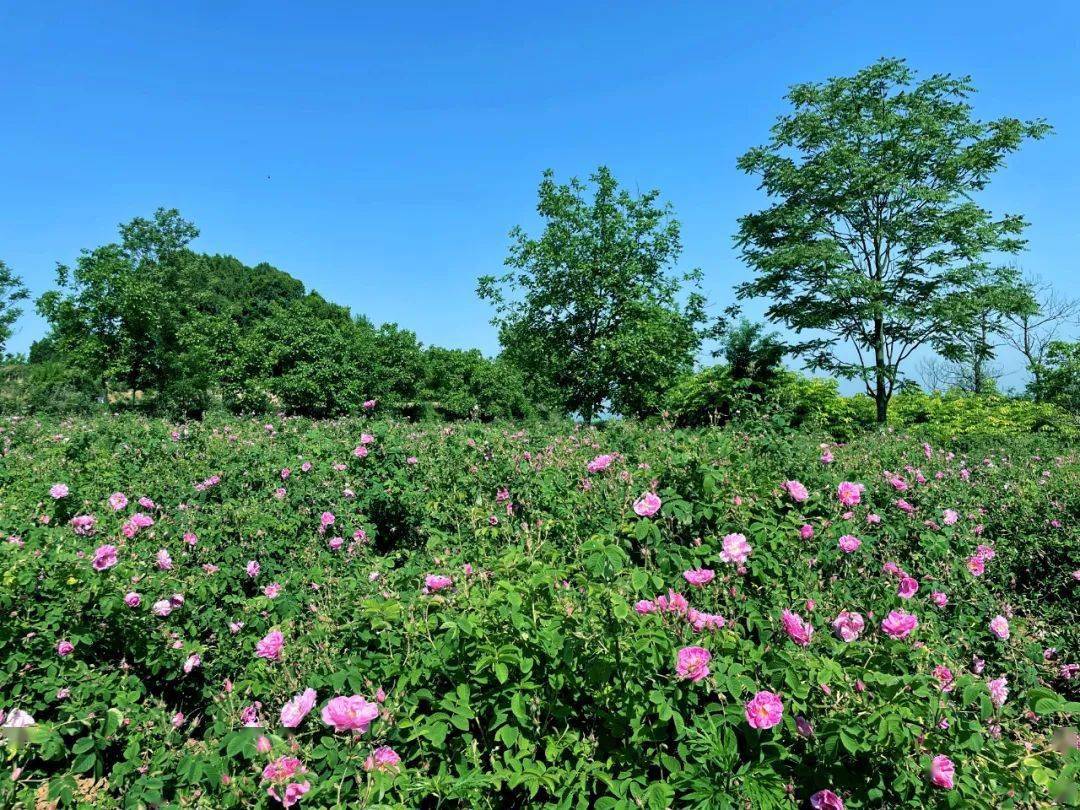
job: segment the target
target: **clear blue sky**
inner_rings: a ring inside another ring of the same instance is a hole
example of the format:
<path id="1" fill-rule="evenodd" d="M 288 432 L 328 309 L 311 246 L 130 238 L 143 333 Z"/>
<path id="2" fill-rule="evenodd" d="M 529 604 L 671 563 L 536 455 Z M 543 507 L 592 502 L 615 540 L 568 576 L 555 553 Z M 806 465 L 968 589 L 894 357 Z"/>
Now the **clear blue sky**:
<path id="1" fill-rule="evenodd" d="M 551 166 L 562 179 L 607 163 L 625 185 L 660 188 L 684 222 L 684 266 L 701 266 L 716 311 L 732 301 L 731 286 L 748 275 L 731 246 L 736 218 L 764 202 L 753 180 L 734 169 L 743 150 L 764 141 L 790 84 L 852 72 L 883 55 L 906 57 L 917 70 L 972 74 L 980 91 L 974 102 L 979 116 L 1046 117 L 1058 130 L 1053 138 L 1024 147 L 983 198 L 993 210 L 1025 213 L 1032 223 L 1024 266 L 1055 282 L 1065 294 L 1080 296 L 1075 242 L 1080 229 L 1080 13 L 1074 3 L 805 2 L 588 4 L 580 3 L 114 3 L 4 2 L 0 9 L 0 189 L 0 254 L 38 295 L 52 285 L 54 264 L 115 237 L 117 223 L 163 206 L 176 207 L 203 230 L 196 248 L 278 265 L 327 297 L 375 319 L 411 327 L 425 343 L 498 350 L 487 306 L 475 299 L 475 278 L 500 268 L 513 224 L 534 225 L 535 190 L 542 170 Z M 24 352 L 45 326 L 27 313 L 8 349 Z"/>

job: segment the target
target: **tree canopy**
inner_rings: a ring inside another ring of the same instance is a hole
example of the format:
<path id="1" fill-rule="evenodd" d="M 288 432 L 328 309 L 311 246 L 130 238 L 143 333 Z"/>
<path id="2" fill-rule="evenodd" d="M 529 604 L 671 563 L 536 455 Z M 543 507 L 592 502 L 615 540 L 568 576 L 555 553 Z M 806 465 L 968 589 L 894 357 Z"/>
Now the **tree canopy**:
<path id="1" fill-rule="evenodd" d="M 767 208 L 740 218 L 737 242 L 756 278 L 739 286 L 738 295 L 772 299 L 766 315 L 802 336 L 792 349 L 805 357 L 808 367 L 863 381 L 883 423 L 903 362 L 922 346 L 930 346 L 946 358 L 961 358 L 966 348 L 958 337 L 970 331 L 972 314 L 965 297 L 986 275 L 992 255 L 1015 253 L 1023 247 L 1024 218 L 1016 214 L 993 215 L 973 199 L 1025 139 L 1043 137 L 1051 130 L 1045 122 L 1003 118 L 985 122 L 975 119 L 968 99 L 974 91 L 970 78 L 936 75 L 920 80 L 902 60 L 883 59 L 851 76 L 794 86 L 787 96 L 793 110 L 777 120 L 768 144 L 751 149 L 738 160 L 738 167 L 761 178 L 761 188 L 775 201 Z"/>
<path id="2" fill-rule="evenodd" d="M 700 270 L 677 274 L 672 270 L 681 253 L 680 226 L 669 205 L 661 204 L 656 189 L 636 196 L 621 188 L 609 168 L 601 167 L 585 183 L 576 178 L 558 185 L 549 169 L 539 185 L 537 212 L 545 225 L 542 234 L 532 238 L 520 227 L 514 229 L 505 275 L 480 277 L 477 294 L 493 303 L 504 356 L 521 369 L 531 389 L 552 397 L 558 407 L 590 420 L 606 406 L 622 414 L 640 414 L 658 411 L 665 388 L 691 366 L 702 338 L 705 301 L 699 290 Z"/>

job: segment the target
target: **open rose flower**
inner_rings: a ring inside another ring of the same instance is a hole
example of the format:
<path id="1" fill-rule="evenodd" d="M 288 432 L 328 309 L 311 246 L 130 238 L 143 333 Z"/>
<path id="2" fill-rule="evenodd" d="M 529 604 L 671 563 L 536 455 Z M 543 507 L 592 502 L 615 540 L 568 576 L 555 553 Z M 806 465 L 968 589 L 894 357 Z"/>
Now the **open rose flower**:
<path id="1" fill-rule="evenodd" d="M 781 619 L 783 627 L 789 638 L 797 644 L 801 646 L 808 646 L 812 639 L 813 629 L 809 622 L 804 621 L 801 616 L 785 609 L 782 613 Z"/>
<path id="2" fill-rule="evenodd" d="M 116 565 L 118 561 L 118 550 L 116 546 L 106 544 L 98 547 L 94 553 L 94 557 L 91 564 L 94 569 L 98 571 L 104 571 Z"/>
<path id="3" fill-rule="evenodd" d="M 890 612 L 881 625 L 882 629 L 886 634 L 895 639 L 904 639 L 918 627 L 918 621 L 916 616 L 901 610 L 895 610 Z"/>
<path id="4" fill-rule="evenodd" d="M 852 535 L 842 535 L 838 541 L 838 545 L 841 550 L 846 553 L 851 553 L 857 550 L 861 545 L 861 541 L 856 537 Z"/>
<path id="5" fill-rule="evenodd" d="M 351 731 L 355 733 L 362 734 L 366 732 L 371 724 L 379 715 L 379 708 L 377 703 L 370 703 L 360 695 L 334 697 L 322 708 L 322 718 L 325 723 L 333 728 L 335 732 L 342 732 Z"/>
<path id="6" fill-rule="evenodd" d="M 273 630 L 256 644 L 256 656 L 272 661 L 276 661 L 280 660 L 284 644 L 284 637 L 280 630 Z"/>
<path id="7" fill-rule="evenodd" d="M 945 789 L 952 789 L 954 786 L 955 767 L 952 761 L 945 755 L 938 755 L 933 758 L 931 765 L 930 778 L 933 785 Z"/>
<path id="8" fill-rule="evenodd" d="M 1001 615 L 997 615 L 990 621 L 989 626 L 994 635 L 1001 640 L 1007 640 L 1010 636 L 1010 628 L 1007 619 Z"/>
<path id="9" fill-rule="evenodd" d="M 711 660 L 711 654 L 707 649 L 697 646 L 680 648 L 677 655 L 676 673 L 679 677 L 695 683 L 704 679 L 711 673 L 708 665 Z"/>
<path id="10" fill-rule="evenodd" d="M 757 729 L 770 729 L 782 721 L 783 705 L 778 695 L 766 690 L 756 692 L 754 697 L 747 702 L 744 707 L 746 719 L 751 727 Z"/>
<path id="11" fill-rule="evenodd" d="M 302 693 L 297 695 L 282 707 L 280 715 L 281 725 L 287 728 L 294 728 L 298 726 L 315 705 L 317 694 L 314 689 L 308 688 Z"/>
<path id="12" fill-rule="evenodd" d="M 843 802 L 838 795 L 831 790 L 827 789 L 823 789 L 810 796 L 810 805 L 813 810 L 844 810 L 844 806 Z"/>
<path id="13" fill-rule="evenodd" d="M 683 576 L 688 583 L 696 587 L 702 587 L 710 583 L 715 578 L 715 572 L 709 569 L 692 569 L 684 572 Z"/>
<path id="14" fill-rule="evenodd" d="M 848 507 L 858 505 L 861 501 L 861 495 L 865 487 L 861 484 L 845 481 L 839 484 L 837 490 L 837 497 L 841 504 Z"/>
<path id="15" fill-rule="evenodd" d="M 656 514 L 660 510 L 662 503 L 661 499 L 655 493 L 647 492 L 637 499 L 633 505 L 633 509 L 636 514 L 641 517 L 650 517 Z"/>
<path id="16" fill-rule="evenodd" d="M 365 760 L 363 764 L 364 770 L 368 772 L 375 771 L 395 771 L 400 768 L 401 758 L 393 749 L 388 746 L 380 746 L 373 751 Z"/>
<path id="17" fill-rule="evenodd" d="M 297 803 L 303 795 L 310 791 L 310 782 L 306 780 L 299 782 L 295 781 L 295 777 L 300 777 L 307 773 L 307 769 L 297 758 L 289 756 L 283 756 L 265 766 L 262 775 L 263 781 L 272 783 L 267 789 L 267 794 L 287 808 Z"/>
<path id="18" fill-rule="evenodd" d="M 745 536 L 739 533 L 733 533 L 725 536 L 722 541 L 722 550 L 719 556 L 722 561 L 729 563 L 741 564 L 745 563 L 752 551 L 751 545 L 750 547 Z"/>
<path id="19" fill-rule="evenodd" d="M 857 640 L 866 625 L 863 617 L 859 612 L 846 611 L 842 611 L 833 622 L 832 626 L 838 638 L 845 642 L 851 642 Z"/>
<path id="20" fill-rule="evenodd" d="M 809 494 L 805 486 L 797 480 L 787 480 L 782 486 L 792 500 L 801 503 L 808 500 Z"/>

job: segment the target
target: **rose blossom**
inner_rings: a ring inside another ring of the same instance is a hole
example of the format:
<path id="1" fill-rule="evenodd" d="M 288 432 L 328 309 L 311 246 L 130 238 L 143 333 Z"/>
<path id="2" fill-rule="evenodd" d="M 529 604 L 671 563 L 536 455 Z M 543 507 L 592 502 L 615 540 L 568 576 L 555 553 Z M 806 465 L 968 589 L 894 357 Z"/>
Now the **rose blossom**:
<path id="1" fill-rule="evenodd" d="M 701 681 L 710 674 L 709 663 L 711 659 L 711 654 L 707 649 L 697 646 L 683 647 L 678 651 L 676 669 L 676 673 L 679 677 L 695 683 Z"/>
<path id="2" fill-rule="evenodd" d="M 399 768 L 401 760 L 400 756 L 389 746 L 380 746 L 373 751 L 365 760 L 363 764 L 364 770 L 369 772 L 374 771 L 393 771 Z"/>
<path id="3" fill-rule="evenodd" d="M 116 565 L 118 561 L 118 550 L 116 546 L 106 544 L 98 547 L 95 551 L 92 566 L 96 571 L 103 571 Z"/>
<path id="4" fill-rule="evenodd" d="M 810 805 L 813 810 L 844 810 L 844 806 L 843 802 L 837 794 L 828 789 L 823 789 L 813 794 L 810 798 Z"/>
<path id="5" fill-rule="evenodd" d="M 782 486 L 791 498 L 795 501 L 801 503 L 808 500 L 809 494 L 805 486 L 797 480 L 788 480 Z"/>
<path id="6" fill-rule="evenodd" d="M 744 564 L 752 551 L 752 549 L 745 536 L 739 533 L 733 533 L 725 536 L 722 541 L 722 550 L 719 556 L 722 561 L 729 563 Z"/>
<path id="7" fill-rule="evenodd" d="M 895 639 L 902 639 L 907 637 L 910 633 L 916 629 L 918 625 L 918 621 L 916 616 L 900 610 L 895 610 L 890 612 L 881 625 L 882 629 L 886 634 Z"/>
<path id="8" fill-rule="evenodd" d="M 833 622 L 832 626 L 837 636 L 844 642 L 851 642 L 857 639 L 860 635 L 865 627 L 865 623 L 861 614 L 857 612 L 847 611 L 842 611 Z"/>
<path id="9" fill-rule="evenodd" d="M 684 572 L 683 576 L 688 583 L 696 587 L 701 587 L 710 583 L 715 578 L 715 571 L 708 569 L 692 569 Z"/>
<path id="10" fill-rule="evenodd" d="M 359 695 L 334 697 L 322 709 L 322 720 L 328 725 L 332 726 L 335 732 L 351 731 L 362 734 L 366 732 L 371 724 L 379 715 L 379 709 L 377 703 L 370 703 Z"/>
<path id="11" fill-rule="evenodd" d="M 302 694 L 297 695 L 282 707 L 280 715 L 281 724 L 287 728 L 296 728 L 313 707 L 318 693 L 313 689 L 307 687 Z"/>
<path id="12" fill-rule="evenodd" d="M 865 487 L 861 484 L 845 481 L 839 484 L 837 490 L 837 495 L 841 504 L 845 506 L 853 506 L 858 505 L 861 501 L 861 494 Z"/>
<path id="13" fill-rule="evenodd" d="M 898 597 L 905 599 L 909 599 L 918 591 L 919 585 L 918 581 L 909 576 L 905 576 L 900 579 L 898 586 Z"/>
<path id="14" fill-rule="evenodd" d="M 805 622 L 799 615 L 785 609 L 782 613 L 782 623 L 785 631 L 789 637 L 797 644 L 801 646 L 809 646 L 813 632 L 813 628 L 809 622 Z"/>
<path id="15" fill-rule="evenodd" d="M 650 517 L 656 514 L 660 510 L 662 503 L 661 499 L 655 493 L 647 492 L 637 499 L 633 505 L 633 509 L 636 514 L 641 517 Z"/>
<path id="16" fill-rule="evenodd" d="M 1004 676 L 988 681 L 988 687 L 993 705 L 999 708 L 1003 705 L 1007 698 L 1009 693 L 1007 686 L 1007 678 Z"/>
<path id="17" fill-rule="evenodd" d="M 744 707 L 746 719 L 751 727 L 757 729 L 769 729 L 780 723 L 782 718 L 783 706 L 779 696 L 769 691 L 764 690 L 756 693 L 754 697 L 747 702 Z"/>
<path id="18" fill-rule="evenodd" d="M 269 660 L 274 661 L 280 660 L 284 641 L 283 634 L 278 630 L 274 630 L 269 633 L 256 644 L 256 656 Z"/>
<path id="19" fill-rule="evenodd" d="M 939 755 L 934 757 L 932 761 L 930 775 L 932 784 L 938 787 L 951 790 L 954 786 L 954 781 L 955 767 L 952 761 L 945 755 Z"/>
<path id="20" fill-rule="evenodd" d="M 989 626 L 994 635 L 1003 640 L 1007 640 L 1010 636 L 1010 631 L 1009 624 L 1006 618 L 1001 615 L 997 615 L 990 621 Z"/>
<path id="21" fill-rule="evenodd" d="M 861 541 L 856 537 L 852 535 L 842 535 L 838 541 L 838 545 L 841 550 L 846 553 L 851 553 L 857 550 L 861 545 Z"/>

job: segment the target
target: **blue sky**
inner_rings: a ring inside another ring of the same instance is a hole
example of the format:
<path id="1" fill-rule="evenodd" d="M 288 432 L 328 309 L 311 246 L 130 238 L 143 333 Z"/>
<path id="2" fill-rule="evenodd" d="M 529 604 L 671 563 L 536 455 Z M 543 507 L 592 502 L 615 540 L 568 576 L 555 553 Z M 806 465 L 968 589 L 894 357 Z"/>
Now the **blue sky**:
<path id="1" fill-rule="evenodd" d="M 564 179 L 607 163 L 629 187 L 660 188 L 683 222 L 684 267 L 700 266 L 717 313 L 732 300 L 731 287 L 748 276 L 731 245 L 737 217 L 764 204 L 754 180 L 735 170 L 736 156 L 766 139 L 788 85 L 852 72 L 883 55 L 906 57 L 920 72 L 970 73 L 980 91 L 973 102 L 979 116 L 1045 117 L 1057 128 L 1053 138 L 1024 146 L 982 199 L 993 210 L 1024 213 L 1032 223 L 1022 266 L 1054 282 L 1063 294 L 1080 297 L 1075 251 L 1080 193 L 1080 10 L 1072 3 L 804 3 L 399 3 L 4 3 L 0 8 L 0 189 L 0 255 L 38 295 L 53 284 L 55 263 L 115 237 L 117 223 L 163 206 L 176 207 L 203 230 L 196 248 L 278 265 L 327 297 L 374 318 L 412 328 L 425 343 L 498 350 L 487 305 L 475 299 L 475 278 L 500 268 L 513 224 L 534 225 L 535 189 L 544 168 Z M 44 323 L 28 312 L 8 348 L 22 352 L 43 333 Z"/>

